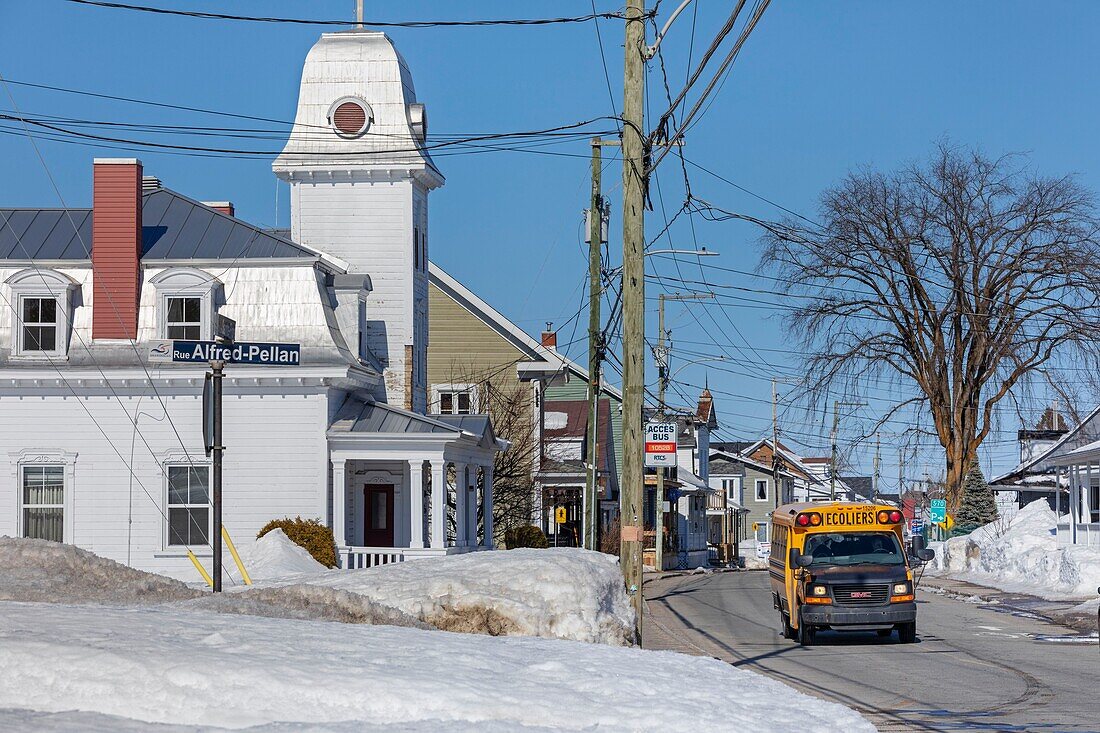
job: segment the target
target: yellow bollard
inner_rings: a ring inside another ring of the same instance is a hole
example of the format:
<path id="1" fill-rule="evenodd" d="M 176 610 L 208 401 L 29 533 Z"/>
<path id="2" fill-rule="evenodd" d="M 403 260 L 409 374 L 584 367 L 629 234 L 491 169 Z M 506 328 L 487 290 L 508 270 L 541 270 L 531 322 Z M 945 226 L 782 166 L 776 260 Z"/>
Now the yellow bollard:
<path id="1" fill-rule="evenodd" d="M 198 559 L 190 549 L 188 551 L 188 556 L 208 586 L 213 586 L 213 581 L 210 575 L 202 565 Z"/>
<path id="2" fill-rule="evenodd" d="M 252 581 L 244 566 L 225 526 L 223 524 L 222 529 L 222 536 L 241 575 L 245 585 L 251 585 Z"/>

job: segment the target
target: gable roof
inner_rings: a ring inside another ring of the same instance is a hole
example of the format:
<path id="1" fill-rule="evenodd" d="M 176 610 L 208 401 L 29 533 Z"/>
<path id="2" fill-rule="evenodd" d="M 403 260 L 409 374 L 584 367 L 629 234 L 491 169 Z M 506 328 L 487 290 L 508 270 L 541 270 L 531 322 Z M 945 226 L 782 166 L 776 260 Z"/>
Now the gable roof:
<path id="1" fill-rule="evenodd" d="M 169 189 L 148 187 L 142 193 L 142 260 L 232 260 L 277 259 L 325 260 L 333 270 L 346 271 L 346 264 L 333 257 L 294 242 L 280 234 L 259 227 L 214 209 Z M 0 209 L 0 260 L 88 261 L 93 247 L 92 230 L 93 209 Z"/>
<path id="2" fill-rule="evenodd" d="M 1026 476 L 1046 473 L 1050 473 L 1053 467 L 1053 461 L 1095 441 L 1100 438 L 1100 405 L 1098 405 L 1076 426 L 1071 429 L 1045 450 L 1019 464 L 1009 471 L 989 479 L 989 485 L 1004 485 L 1022 481 Z"/>
<path id="3" fill-rule="evenodd" d="M 588 380 L 588 371 L 575 362 L 553 348 L 546 347 L 500 313 L 435 263 L 429 260 L 429 279 L 431 283 L 510 343 L 530 356 L 531 362 L 517 364 L 517 369 L 521 371 L 528 368 L 545 373 L 567 369 L 583 379 Z M 605 384 L 602 391 L 620 401 L 623 397 L 620 390 Z"/>

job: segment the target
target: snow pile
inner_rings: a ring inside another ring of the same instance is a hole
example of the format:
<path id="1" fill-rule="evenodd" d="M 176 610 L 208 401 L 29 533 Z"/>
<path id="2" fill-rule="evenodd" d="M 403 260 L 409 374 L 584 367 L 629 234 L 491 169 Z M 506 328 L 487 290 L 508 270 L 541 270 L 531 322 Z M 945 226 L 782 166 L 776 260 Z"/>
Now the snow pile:
<path id="1" fill-rule="evenodd" d="M 134 569 L 73 546 L 40 540 L 0 537 L 0 600 L 87 603 L 157 603 L 194 598 L 204 594 L 176 580 Z"/>
<path id="2" fill-rule="evenodd" d="M 1059 547 L 1056 536 L 1057 516 L 1043 499 L 1029 504 L 1008 520 L 1001 520 L 979 528 L 969 535 L 950 539 L 934 547 L 937 552 L 933 567 L 936 572 L 1011 592 L 1022 592 L 1050 599 L 1057 598 L 1093 596 L 1100 582 L 1100 549 L 1080 546 Z"/>
<path id="3" fill-rule="evenodd" d="M 761 733 L 808 729 L 821 733 L 874 731 L 872 725 L 842 705 L 808 697 L 776 681 L 708 658 L 533 638 L 498 638 L 383 626 L 340 626 L 282 619 L 224 616 L 159 606 L 128 609 L 9 603 L 0 605 L 0 728 L 28 725 L 64 730 L 148 730 L 151 724 L 236 728 L 267 725 L 279 730 L 370 731 L 556 731 L 569 730 L 694 732 L 702 730 L 750 730 Z M 58 714 L 56 718 L 38 716 L 28 711 Z"/>
<path id="4" fill-rule="evenodd" d="M 263 580 L 303 573 L 325 572 L 327 568 L 315 560 L 307 550 L 291 541 L 281 528 L 275 528 L 264 535 L 242 554 L 242 561 L 252 580 Z"/>
<path id="5" fill-rule="evenodd" d="M 449 630 L 548 637 L 614 645 L 630 645 L 633 634 L 633 610 L 625 592 L 617 558 L 607 554 L 571 548 L 554 548 L 480 552 L 415 560 L 367 569 L 296 577 L 277 582 L 298 582 L 346 590 L 402 611 L 435 626 Z"/>
<path id="6" fill-rule="evenodd" d="M 219 613 L 249 615 L 277 618 L 317 620 L 359 624 L 383 624 L 427 629 L 431 627 L 408 614 L 359 595 L 331 588 L 301 584 L 287 586 L 251 588 L 235 593 L 206 594 L 199 598 L 177 604 L 180 608 L 206 610 Z"/>

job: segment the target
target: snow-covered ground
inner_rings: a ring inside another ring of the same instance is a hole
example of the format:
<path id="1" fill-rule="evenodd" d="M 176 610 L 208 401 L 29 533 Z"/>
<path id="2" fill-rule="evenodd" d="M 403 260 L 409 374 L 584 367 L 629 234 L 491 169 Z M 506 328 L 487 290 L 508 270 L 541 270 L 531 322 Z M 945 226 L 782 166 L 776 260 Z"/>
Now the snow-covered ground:
<path id="1" fill-rule="evenodd" d="M 971 534 L 931 545 L 937 555 L 928 572 L 977 583 L 1010 592 L 1026 593 L 1048 599 L 1094 598 L 1100 582 L 1100 548 L 1078 546 L 1058 547 L 1056 535 L 1057 516 L 1042 499 L 1029 504 L 1009 519 L 992 523 L 976 530 Z"/>
<path id="2" fill-rule="evenodd" d="M 378 731 L 529 731 L 574 730 L 683 732 L 745 730 L 761 733 L 806 729 L 824 732 L 874 731 L 858 714 L 837 704 L 811 699 L 775 681 L 708 658 L 536 638 L 501 638 L 386 626 L 351 625 L 218 614 L 160 606 L 120 607 L 0 602 L 0 728 L 99 731 L 149 730 L 149 723 L 231 728 L 255 726 L 277 730 Z M 28 710 L 59 714 L 42 716 Z"/>
<path id="3" fill-rule="evenodd" d="M 285 731 L 480 731 L 709 731 L 748 729 L 761 733 L 809 726 L 818 731 L 873 731 L 867 721 L 843 706 L 809 698 L 774 680 L 706 658 L 617 647 L 629 615 L 614 559 L 574 550 L 497 552 L 409 563 L 353 573 L 312 570 L 246 590 L 217 596 L 59 544 L 0 538 L 0 731 L 196 731 L 234 729 Z M 438 618 L 440 609 L 462 609 L 469 599 L 516 625 L 508 633 L 587 636 L 601 644 L 522 636 L 453 633 L 429 628 L 419 617 Z M 268 544 L 264 574 L 307 564 L 276 535 Z M 385 605 L 386 594 L 410 612 Z"/>
<path id="4" fill-rule="evenodd" d="M 307 550 L 291 541 L 281 528 L 275 528 L 256 541 L 242 555 L 242 561 L 251 578 L 256 581 L 303 573 L 319 573 L 328 570 L 325 566 L 315 560 Z"/>

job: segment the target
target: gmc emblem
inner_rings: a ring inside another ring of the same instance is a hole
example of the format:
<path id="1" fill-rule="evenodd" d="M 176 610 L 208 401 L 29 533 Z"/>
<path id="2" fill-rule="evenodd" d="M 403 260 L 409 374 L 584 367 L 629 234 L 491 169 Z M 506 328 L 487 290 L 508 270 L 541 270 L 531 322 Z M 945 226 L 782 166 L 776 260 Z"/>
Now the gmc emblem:
<path id="1" fill-rule="evenodd" d="M 853 592 L 850 594 L 851 598 L 867 598 L 871 597 L 871 592 L 862 591 L 864 592 Z"/>

